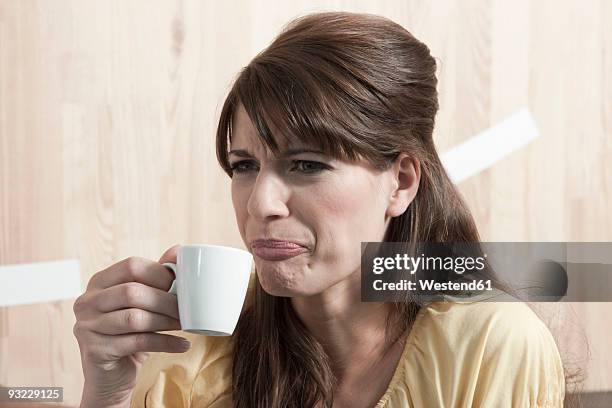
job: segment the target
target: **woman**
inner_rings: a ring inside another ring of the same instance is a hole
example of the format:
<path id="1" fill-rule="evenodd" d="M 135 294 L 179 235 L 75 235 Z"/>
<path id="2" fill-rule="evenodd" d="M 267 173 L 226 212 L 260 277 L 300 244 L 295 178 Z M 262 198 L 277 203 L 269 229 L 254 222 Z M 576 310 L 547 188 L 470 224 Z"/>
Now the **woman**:
<path id="1" fill-rule="evenodd" d="M 564 373 L 558 350 L 548 329 L 525 304 L 490 302 L 431 302 L 361 303 L 360 298 L 360 242 L 479 242 L 479 236 L 470 213 L 442 167 L 432 139 L 437 103 L 435 63 L 427 47 L 403 28 L 385 18 L 364 14 L 332 12 L 311 14 L 295 20 L 240 73 L 223 106 L 217 133 L 217 156 L 231 180 L 233 204 L 241 237 L 254 256 L 256 269 L 241 317 L 233 337 L 210 337 L 180 333 L 191 340 L 191 349 L 174 336 L 154 332 L 180 329 L 175 298 L 166 293 L 173 277 L 161 264 L 175 261 L 177 247 L 170 248 L 158 262 L 130 257 L 92 276 L 86 293 L 75 302 L 75 334 L 80 344 L 85 380 L 82 406 L 161 407 L 437 407 L 562 407 L 564 394 Z M 303 248 L 297 256 L 280 256 L 275 246 Z M 181 352 L 148 356 L 147 351 Z M 266 248 L 254 246 L 255 239 Z"/>

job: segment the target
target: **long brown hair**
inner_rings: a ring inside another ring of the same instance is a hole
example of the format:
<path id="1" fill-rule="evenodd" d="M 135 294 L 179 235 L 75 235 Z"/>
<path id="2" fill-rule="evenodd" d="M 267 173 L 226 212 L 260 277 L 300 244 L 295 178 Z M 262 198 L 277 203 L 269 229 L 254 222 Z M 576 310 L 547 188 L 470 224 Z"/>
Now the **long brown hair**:
<path id="1" fill-rule="evenodd" d="M 420 160 L 421 176 L 418 192 L 405 213 L 392 219 L 384 237 L 386 242 L 479 242 L 480 238 L 473 218 L 456 187 L 449 178 L 438 156 L 432 137 L 438 107 L 436 65 L 428 47 L 395 22 L 381 16 L 343 12 L 321 12 L 302 16 L 290 22 L 270 45 L 241 70 L 223 106 L 217 131 L 217 157 L 224 171 L 231 177 L 232 173 L 228 159 L 228 142 L 232 136 L 232 120 L 238 104 L 242 104 L 266 146 L 274 152 L 278 152 L 278 137 L 317 146 L 332 157 L 350 161 L 363 157 L 382 170 L 387 169 L 400 152 L 407 152 Z M 233 396 L 235 406 L 249 408 L 332 406 L 334 378 L 328 358 L 323 348 L 307 330 L 294 311 L 288 298 L 271 296 L 256 281 L 255 292 L 250 306 L 243 311 L 234 335 Z M 408 300 L 396 303 L 386 325 L 402 332 L 409 330 L 422 304 Z"/>

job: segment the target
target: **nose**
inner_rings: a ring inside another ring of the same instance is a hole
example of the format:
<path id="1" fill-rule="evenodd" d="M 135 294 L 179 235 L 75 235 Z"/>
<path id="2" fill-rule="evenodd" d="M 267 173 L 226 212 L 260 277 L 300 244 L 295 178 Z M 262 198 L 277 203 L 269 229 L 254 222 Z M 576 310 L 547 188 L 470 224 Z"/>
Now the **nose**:
<path id="1" fill-rule="evenodd" d="M 250 194 L 247 205 L 247 210 L 250 215 L 256 218 L 263 219 L 278 217 L 284 217 L 288 215 L 289 211 L 286 204 L 288 195 L 288 189 L 281 178 L 269 169 L 261 169 L 258 173 L 257 177 Z"/>

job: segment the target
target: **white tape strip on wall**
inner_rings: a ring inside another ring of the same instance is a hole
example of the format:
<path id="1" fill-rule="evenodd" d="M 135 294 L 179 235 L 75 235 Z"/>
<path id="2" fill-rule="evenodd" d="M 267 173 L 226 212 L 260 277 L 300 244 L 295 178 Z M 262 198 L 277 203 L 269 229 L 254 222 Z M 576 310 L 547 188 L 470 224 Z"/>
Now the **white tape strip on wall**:
<path id="1" fill-rule="evenodd" d="M 0 306 L 9 306 L 76 298 L 82 293 L 81 286 L 80 261 L 76 260 L 60 260 L 62 261 L 43 262 L 0 266 Z"/>
<path id="2" fill-rule="evenodd" d="M 528 144 L 538 136 L 538 129 L 530 113 L 527 108 L 523 108 L 508 118 L 453 148 L 441 154 L 441 160 L 451 179 L 454 183 L 458 183 L 484 170 L 511 153 Z"/>

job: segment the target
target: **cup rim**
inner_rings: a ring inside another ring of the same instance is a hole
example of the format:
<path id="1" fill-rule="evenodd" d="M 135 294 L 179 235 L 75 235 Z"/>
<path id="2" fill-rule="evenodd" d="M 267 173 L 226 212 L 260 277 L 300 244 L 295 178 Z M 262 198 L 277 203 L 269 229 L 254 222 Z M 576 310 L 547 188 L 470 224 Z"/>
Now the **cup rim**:
<path id="1" fill-rule="evenodd" d="M 216 248 L 220 248 L 224 250 L 228 250 L 245 254 L 252 256 L 252 254 L 248 251 L 243 249 L 226 246 L 221 245 L 209 244 L 189 244 L 183 245 L 179 244 L 179 251 L 181 247 L 182 248 L 205 248 L 209 247 Z"/>

